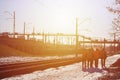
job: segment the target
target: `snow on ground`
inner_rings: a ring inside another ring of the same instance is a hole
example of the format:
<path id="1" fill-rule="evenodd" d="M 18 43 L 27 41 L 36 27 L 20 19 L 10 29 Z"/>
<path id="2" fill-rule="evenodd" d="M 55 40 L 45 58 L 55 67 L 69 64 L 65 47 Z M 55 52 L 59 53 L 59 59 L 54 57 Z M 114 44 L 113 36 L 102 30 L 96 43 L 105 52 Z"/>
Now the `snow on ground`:
<path id="1" fill-rule="evenodd" d="M 87 69 L 86 71 L 82 71 L 82 67 L 81 69 L 82 64 L 80 61 L 79 63 L 71 64 L 72 65 L 63 66 L 56 68 L 51 68 L 41 71 L 36 71 L 32 73 L 23 75 L 20 75 L 13 77 L 2 79 L 5 80 L 98 80 L 98 78 L 107 73 L 106 71 L 101 69 L 100 63 L 99 62 L 99 67 L 98 69 L 92 68 L 94 69 Z M 106 61 L 106 66 L 108 67 L 112 64 L 118 59 L 120 58 L 120 54 L 118 55 L 116 55 L 108 57 Z"/>
<path id="2" fill-rule="evenodd" d="M 76 56 L 74 55 L 70 55 L 66 56 L 60 56 L 62 57 L 58 56 L 54 56 L 50 57 L 52 56 L 42 57 L 18 57 L 14 56 L 8 57 L 1 57 L 0 60 L 0 65 L 7 64 L 19 63 L 26 62 L 36 61 L 47 60 L 54 59 L 67 58 L 71 58 Z"/>

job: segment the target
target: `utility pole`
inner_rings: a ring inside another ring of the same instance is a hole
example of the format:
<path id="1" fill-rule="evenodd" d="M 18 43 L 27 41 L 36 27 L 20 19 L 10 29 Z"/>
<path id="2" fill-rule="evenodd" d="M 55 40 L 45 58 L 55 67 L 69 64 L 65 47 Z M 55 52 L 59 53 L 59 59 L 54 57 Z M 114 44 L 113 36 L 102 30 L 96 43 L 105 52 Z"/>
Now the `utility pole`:
<path id="1" fill-rule="evenodd" d="M 15 38 L 15 25 L 16 27 L 15 23 L 16 18 L 15 14 L 16 16 L 15 11 L 12 13 L 14 14 L 12 14 L 7 11 L 4 12 L 7 13 L 13 17 L 11 18 L 7 18 L 9 19 L 13 19 L 13 38 Z"/>
<path id="2" fill-rule="evenodd" d="M 76 51 L 78 48 L 78 18 L 76 18 Z"/>
<path id="3" fill-rule="evenodd" d="M 78 55 L 78 18 L 76 16 L 76 58 Z"/>
<path id="4" fill-rule="evenodd" d="M 13 38 L 15 38 L 15 21 L 16 17 L 15 16 L 15 10 L 13 13 L 13 21 L 14 19 L 13 24 Z"/>
<path id="5" fill-rule="evenodd" d="M 84 40 L 85 42 L 85 37 L 83 35 L 83 49 L 85 46 Z"/>
<path id="6" fill-rule="evenodd" d="M 23 33 L 25 37 L 26 32 L 25 34 L 26 23 L 24 21 L 24 28 Z"/>
<path id="7" fill-rule="evenodd" d="M 33 26 L 33 38 L 34 40 L 35 29 Z"/>

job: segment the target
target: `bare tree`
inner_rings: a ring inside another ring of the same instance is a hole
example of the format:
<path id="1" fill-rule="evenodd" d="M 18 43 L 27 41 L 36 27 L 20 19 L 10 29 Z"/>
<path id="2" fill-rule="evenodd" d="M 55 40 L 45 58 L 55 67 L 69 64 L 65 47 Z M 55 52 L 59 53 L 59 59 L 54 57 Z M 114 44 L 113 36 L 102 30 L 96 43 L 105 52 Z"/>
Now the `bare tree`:
<path id="1" fill-rule="evenodd" d="M 115 0 L 115 5 L 112 7 L 107 7 L 107 9 L 111 12 L 117 16 L 113 19 L 112 24 L 112 28 L 114 32 L 115 33 L 117 38 L 119 39 L 120 37 L 120 0 Z"/>

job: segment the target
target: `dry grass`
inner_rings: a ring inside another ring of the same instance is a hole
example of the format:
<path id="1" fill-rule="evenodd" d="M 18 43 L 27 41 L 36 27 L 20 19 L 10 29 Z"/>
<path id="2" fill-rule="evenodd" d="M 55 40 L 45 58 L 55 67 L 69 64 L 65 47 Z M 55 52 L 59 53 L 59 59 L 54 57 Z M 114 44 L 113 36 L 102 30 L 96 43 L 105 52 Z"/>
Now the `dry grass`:
<path id="1" fill-rule="evenodd" d="M 27 53 L 22 52 L 15 49 L 2 44 L 0 44 L 0 57 L 13 56 L 32 56 Z"/>

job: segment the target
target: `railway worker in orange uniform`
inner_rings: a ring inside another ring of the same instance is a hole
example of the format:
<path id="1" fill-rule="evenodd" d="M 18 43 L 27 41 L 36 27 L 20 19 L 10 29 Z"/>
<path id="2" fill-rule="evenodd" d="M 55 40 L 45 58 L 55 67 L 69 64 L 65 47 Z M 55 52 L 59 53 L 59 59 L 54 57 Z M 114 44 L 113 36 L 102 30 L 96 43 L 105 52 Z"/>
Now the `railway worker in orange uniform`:
<path id="1" fill-rule="evenodd" d="M 94 55 L 93 56 L 94 51 L 92 47 L 91 49 L 88 50 L 87 58 L 88 62 L 88 64 L 87 62 L 88 66 L 87 64 L 88 68 L 92 68 L 93 67 L 93 63 Z"/>
<path id="2" fill-rule="evenodd" d="M 83 48 L 82 53 L 82 70 L 86 69 L 86 63 L 87 57 L 87 53 L 85 48 Z"/>
<path id="3" fill-rule="evenodd" d="M 103 48 L 100 53 L 101 63 L 101 67 L 104 68 L 105 68 L 105 61 L 107 57 L 105 49 Z"/>
<path id="4" fill-rule="evenodd" d="M 97 69 L 98 67 L 98 61 L 100 57 L 100 53 L 98 49 L 96 49 L 96 52 L 95 50 L 94 54 L 95 66 Z"/>

